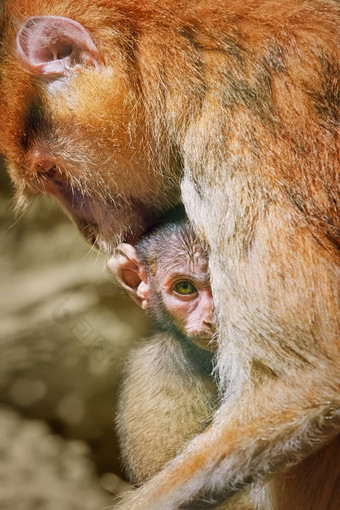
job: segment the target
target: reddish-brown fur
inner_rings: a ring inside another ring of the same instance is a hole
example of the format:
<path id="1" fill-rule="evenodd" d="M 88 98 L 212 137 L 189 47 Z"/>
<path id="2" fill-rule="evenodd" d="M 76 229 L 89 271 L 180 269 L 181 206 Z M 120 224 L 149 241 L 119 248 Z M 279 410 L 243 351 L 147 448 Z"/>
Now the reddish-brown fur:
<path id="1" fill-rule="evenodd" d="M 340 504 L 334 471 L 326 478 L 324 464 L 307 480 L 303 473 L 304 466 L 315 465 L 315 453 L 330 442 L 324 458 L 329 470 L 334 470 L 330 452 L 339 460 L 338 442 L 331 442 L 339 432 L 340 397 L 339 356 L 339 242 L 340 4 L 333 0 L 187 0 L 145 0 L 54 1 L 47 6 L 45 0 L 5 0 L 1 56 L 0 149 L 8 161 L 11 174 L 21 196 L 41 190 L 56 196 L 73 216 L 84 234 L 110 253 L 115 243 L 132 239 L 180 198 L 179 187 L 188 215 L 210 251 L 211 280 L 220 329 L 217 365 L 224 401 L 211 426 L 192 441 L 186 450 L 121 505 L 129 510 L 207 506 L 228 498 L 250 484 L 249 496 L 259 508 L 294 508 L 294 499 L 304 508 L 312 508 L 321 485 L 324 496 L 319 510 Z M 16 53 L 15 37 L 27 17 L 50 14 L 68 17 L 82 24 L 91 36 L 103 60 L 99 70 L 81 61 L 66 75 L 48 80 L 29 70 Z M 269 477 L 304 461 L 291 472 L 301 483 L 289 483 L 290 478 Z M 282 490 L 289 495 L 280 503 Z"/>

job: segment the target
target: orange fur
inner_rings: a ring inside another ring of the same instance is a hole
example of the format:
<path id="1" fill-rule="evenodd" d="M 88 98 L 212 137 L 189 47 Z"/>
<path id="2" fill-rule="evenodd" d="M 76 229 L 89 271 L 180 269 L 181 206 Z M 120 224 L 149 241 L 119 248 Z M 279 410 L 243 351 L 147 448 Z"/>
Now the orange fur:
<path id="1" fill-rule="evenodd" d="M 282 481 L 280 474 L 295 464 L 301 485 L 286 491 L 306 509 L 321 485 L 325 494 L 336 493 L 336 476 L 325 477 L 326 467 L 316 470 L 311 491 L 307 490 L 303 467 L 316 464 L 312 456 L 334 439 L 340 428 L 339 315 L 340 5 L 335 0 L 201 0 L 147 0 L 51 1 L 47 9 L 45 0 L 5 0 L 1 40 L 1 69 L 0 146 L 20 194 L 28 197 L 40 190 L 55 195 L 74 218 L 83 234 L 109 253 L 118 241 L 131 241 L 166 210 L 182 199 L 189 217 L 209 249 L 212 286 L 220 330 L 217 369 L 224 400 L 209 428 L 195 438 L 172 462 L 120 506 L 129 509 L 167 509 L 213 505 L 221 501 L 232 504 L 234 494 L 249 485 L 249 496 L 258 508 L 293 508 L 289 495 L 283 499 L 278 485 L 288 486 L 289 475 Z M 91 37 L 105 63 L 94 67 L 85 63 L 79 50 L 67 74 L 47 78 L 31 71 L 18 57 L 14 39 L 28 16 L 61 15 L 79 22 Z M 339 459 L 338 442 L 332 442 L 332 452 Z M 332 471 L 331 459 L 325 453 L 325 462 Z M 329 496 L 319 502 L 326 510 Z"/>

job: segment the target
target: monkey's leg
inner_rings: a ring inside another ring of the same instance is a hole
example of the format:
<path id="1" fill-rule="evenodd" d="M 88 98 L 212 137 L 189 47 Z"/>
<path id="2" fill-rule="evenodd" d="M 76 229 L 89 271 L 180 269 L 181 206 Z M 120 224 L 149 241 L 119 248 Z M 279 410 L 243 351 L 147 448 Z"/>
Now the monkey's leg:
<path id="1" fill-rule="evenodd" d="M 263 506 L 264 510 L 267 508 L 272 508 L 276 510 L 299 510 L 303 509 L 314 510 L 338 510 L 340 506 L 340 436 L 337 436 L 331 443 L 327 445 L 318 452 L 312 455 L 299 464 L 294 466 L 284 473 L 281 473 L 273 479 L 267 485 L 269 489 L 269 495 L 273 497 L 273 506 Z"/>
<path id="2" fill-rule="evenodd" d="M 262 480 L 284 467 L 286 468 L 296 463 L 335 437 L 340 431 L 340 403 L 339 386 L 331 382 L 336 379 L 330 366 L 326 377 L 319 379 L 318 387 L 314 389 L 315 374 L 297 373 L 295 379 L 291 378 L 289 388 L 280 380 L 269 385 L 263 385 L 253 395 L 243 394 L 243 403 L 239 402 L 230 407 L 227 403 L 219 410 L 213 423 L 206 431 L 195 438 L 184 451 L 161 472 L 140 489 L 130 496 L 119 508 L 133 510 L 158 510 L 208 508 L 229 497 L 248 484 Z M 298 387 L 298 379 L 303 380 L 303 387 Z"/>

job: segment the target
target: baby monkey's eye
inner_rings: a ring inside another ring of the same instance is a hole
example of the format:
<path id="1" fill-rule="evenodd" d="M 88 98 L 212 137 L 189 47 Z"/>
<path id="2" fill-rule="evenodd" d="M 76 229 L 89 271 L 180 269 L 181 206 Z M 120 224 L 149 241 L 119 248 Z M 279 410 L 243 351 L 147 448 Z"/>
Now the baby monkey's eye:
<path id="1" fill-rule="evenodd" d="M 197 290 L 193 284 L 190 281 L 184 280 L 175 284 L 174 289 L 175 292 L 181 295 L 188 295 L 193 294 L 197 292 Z"/>

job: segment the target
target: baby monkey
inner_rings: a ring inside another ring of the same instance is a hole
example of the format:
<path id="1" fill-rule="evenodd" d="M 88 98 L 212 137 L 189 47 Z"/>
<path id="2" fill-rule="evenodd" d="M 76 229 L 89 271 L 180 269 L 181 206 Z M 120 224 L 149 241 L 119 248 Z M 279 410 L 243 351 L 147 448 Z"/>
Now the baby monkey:
<path id="1" fill-rule="evenodd" d="M 216 330 L 214 322 L 214 309 L 208 269 L 208 257 L 196 236 L 182 208 L 178 207 L 174 212 L 142 238 L 135 247 L 126 243 L 119 245 L 117 255 L 111 259 L 108 264 L 109 268 L 120 284 L 140 307 L 146 311 L 157 331 L 169 333 L 180 341 L 189 341 L 201 348 L 214 352 L 215 348 L 214 339 Z"/>
<path id="2" fill-rule="evenodd" d="M 155 330 L 153 335 L 139 344 L 130 352 L 126 367 L 116 420 L 124 465 L 131 482 L 141 484 L 161 470 L 195 435 L 203 431 L 210 422 L 219 400 L 217 385 L 212 375 L 215 346 L 214 308 L 208 270 L 208 257 L 188 221 L 183 209 L 179 207 L 145 235 L 136 245 L 120 244 L 117 255 L 111 258 L 108 265 L 118 282 L 147 313 Z"/>

